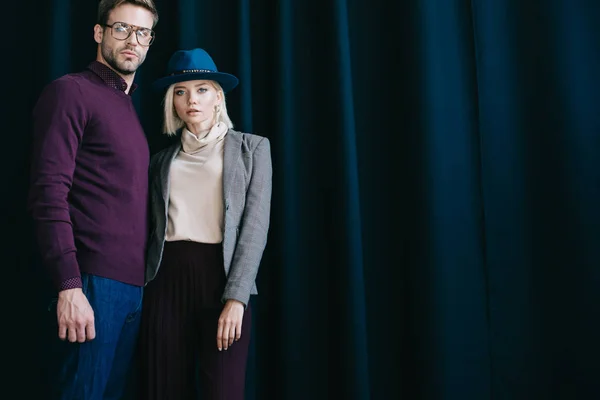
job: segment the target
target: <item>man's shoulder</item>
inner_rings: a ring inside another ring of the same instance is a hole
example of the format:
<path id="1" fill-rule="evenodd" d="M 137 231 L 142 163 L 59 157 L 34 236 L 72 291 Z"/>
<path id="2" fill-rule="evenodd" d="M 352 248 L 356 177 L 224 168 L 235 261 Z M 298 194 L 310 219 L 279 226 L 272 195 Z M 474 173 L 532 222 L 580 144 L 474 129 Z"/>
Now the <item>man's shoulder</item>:
<path id="1" fill-rule="evenodd" d="M 81 91 L 92 84 L 91 75 L 89 70 L 82 70 L 82 71 L 70 73 L 61 76 L 51 81 L 45 86 L 45 90 L 62 90 Z"/>
<path id="2" fill-rule="evenodd" d="M 73 73 L 64 75 L 49 82 L 43 89 L 43 94 L 52 96 L 52 97 L 64 95 L 73 96 L 79 96 L 82 92 L 82 86 L 84 86 L 86 80 L 81 73 Z"/>

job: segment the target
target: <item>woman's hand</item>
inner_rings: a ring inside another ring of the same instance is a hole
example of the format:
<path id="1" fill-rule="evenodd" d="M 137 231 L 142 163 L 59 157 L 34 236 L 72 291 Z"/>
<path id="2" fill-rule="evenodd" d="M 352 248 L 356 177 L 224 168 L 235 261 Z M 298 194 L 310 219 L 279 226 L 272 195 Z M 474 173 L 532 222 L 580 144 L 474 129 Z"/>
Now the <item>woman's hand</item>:
<path id="1" fill-rule="evenodd" d="M 245 305 L 238 300 L 228 299 L 225 304 L 218 321 L 217 338 L 217 347 L 220 352 L 222 349 L 226 350 L 234 343 L 232 342 L 239 340 L 241 336 L 242 323 Z"/>

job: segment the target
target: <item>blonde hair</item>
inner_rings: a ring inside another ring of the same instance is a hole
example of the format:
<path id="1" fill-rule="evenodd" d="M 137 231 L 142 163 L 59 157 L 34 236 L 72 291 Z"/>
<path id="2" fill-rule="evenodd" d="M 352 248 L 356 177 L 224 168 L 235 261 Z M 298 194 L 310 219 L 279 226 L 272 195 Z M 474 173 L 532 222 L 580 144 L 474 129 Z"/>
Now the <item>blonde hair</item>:
<path id="1" fill-rule="evenodd" d="M 184 122 L 177 114 L 174 104 L 174 90 L 175 84 L 170 85 L 165 94 L 163 100 L 164 112 L 163 121 L 163 133 L 170 136 L 175 135 L 179 129 L 185 126 Z M 221 96 L 222 100 L 220 106 L 219 105 L 218 119 L 215 123 L 220 122 L 224 123 L 230 129 L 234 127 L 233 123 L 228 115 L 224 91 L 220 85 L 215 81 L 210 81 L 214 87 Z"/>

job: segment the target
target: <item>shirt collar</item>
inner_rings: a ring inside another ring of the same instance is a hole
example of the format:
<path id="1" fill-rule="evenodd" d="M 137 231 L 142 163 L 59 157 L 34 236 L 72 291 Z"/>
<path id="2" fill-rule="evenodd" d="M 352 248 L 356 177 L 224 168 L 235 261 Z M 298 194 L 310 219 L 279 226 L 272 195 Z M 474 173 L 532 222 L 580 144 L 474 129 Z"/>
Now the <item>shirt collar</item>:
<path id="1" fill-rule="evenodd" d="M 124 92 L 127 88 L 127 84 L 123 78 L 110 68 L 106 65 L 98 61 L 93 61 L 88 65 L 88 69 L 89 69 L 96 74 L 109 86 L 117 90 Z M 129 95 L 133 94 L 136 89 L 138 85 L 135 83 L 133 83 L 129 91 Z"/>

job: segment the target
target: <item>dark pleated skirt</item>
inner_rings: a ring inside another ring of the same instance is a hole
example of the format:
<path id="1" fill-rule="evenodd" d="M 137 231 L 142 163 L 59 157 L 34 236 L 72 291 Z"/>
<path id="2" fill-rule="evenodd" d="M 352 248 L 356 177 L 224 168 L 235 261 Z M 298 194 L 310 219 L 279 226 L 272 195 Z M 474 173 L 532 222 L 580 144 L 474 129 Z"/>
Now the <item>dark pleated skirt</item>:
<path id="1" fill-rule="evenodd" d="M 222 309 L 221 299 L 226 281 L 223 265 L 222 244 L 208 244 L 186 241 L 166 242 L 162 262 L 156 278 L 145 287 L 140 337 L 140 395 L 145 400 L 158 399 L 162 400 L 195 398 L 198 362 L 198 354 L 202 352 L 203 342 L 210 353 L 216 345 L 217 320 Z"/>
<path id="2" fill-rule="evenodd" d="M 161 265 L 155 279 L 147 285 L 145 296 L 146 303 L 151 311 L 161 312 L 161 308 L 167 307 L 182 311 L 187 310 L 222 306 L 221 299 L 226 281 L 223 258 L 222 244 L 210 244 L 187 241 L 177 241 L 173 242 L 166 242 Z M 171 299 L 167 303 L 166 299 Z"/>

